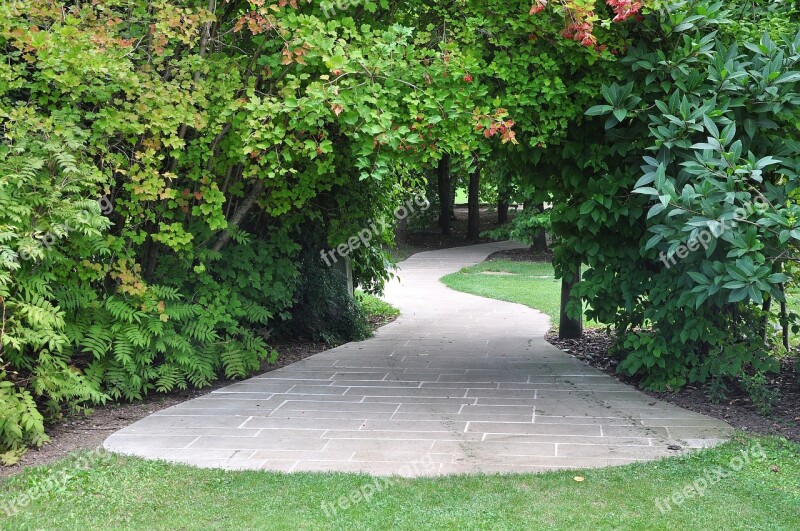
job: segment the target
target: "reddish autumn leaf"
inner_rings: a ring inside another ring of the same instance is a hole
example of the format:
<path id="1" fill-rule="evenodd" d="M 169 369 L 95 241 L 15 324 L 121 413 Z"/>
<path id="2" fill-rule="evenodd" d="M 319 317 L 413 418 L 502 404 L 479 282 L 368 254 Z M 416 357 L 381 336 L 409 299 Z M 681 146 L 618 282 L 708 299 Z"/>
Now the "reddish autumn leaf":
<path id="1" fill-rule="evenodd" d="M 544 10 L 547 5 L 548 1 L 546 0 L 536 0 L 532 7 L 531 8 L 530 13 L 531 15 L 536 14 Z"/>

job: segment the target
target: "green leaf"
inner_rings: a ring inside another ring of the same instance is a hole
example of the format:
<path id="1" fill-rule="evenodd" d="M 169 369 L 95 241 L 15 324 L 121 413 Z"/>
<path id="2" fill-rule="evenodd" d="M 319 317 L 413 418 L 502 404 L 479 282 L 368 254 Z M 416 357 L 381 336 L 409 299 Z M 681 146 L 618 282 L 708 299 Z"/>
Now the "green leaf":
<path id="1" fill-rule="evenodd" d="M 597 105 L 588 109 L 585 113 L 585 115 L 590 116 L 595 116 L 606 115 L 614 109 L 611 105 Z"/>

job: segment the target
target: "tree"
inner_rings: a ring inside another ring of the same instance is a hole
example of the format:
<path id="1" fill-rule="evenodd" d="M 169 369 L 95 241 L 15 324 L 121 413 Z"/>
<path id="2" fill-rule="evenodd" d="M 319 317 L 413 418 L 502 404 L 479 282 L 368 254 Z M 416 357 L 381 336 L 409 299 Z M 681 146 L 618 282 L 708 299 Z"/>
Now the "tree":
<path id="1" fill-rule="evenodd" d="M 655 389 L 676 389 L 689 382 L 706 383 L 720 392 L 726 378 L 742 378 L 777 368 L 770 351 L 775 342 L 764 343 L 765 322 L 777 322 L 783 329 L 792 318 L 767 301 L 784 301 L 788 262 L 793 262 L 797 243 L 793 240 L 797 157 L 797 81 L 798 39 L 793 8 L 762 10 L 749 1 L 730 6 L 712 2 L 676 3 L 651 13 L 639 28 L 641 34 L 623 62 L 622 83 L 608 83 L 603 89 L 604 102 L 589 109 L 583 127 L 558 149 L 547 154 L 565 186 L 557 191 L 553 220 L 557 241 L 556 264 L 564 277 L 573 275 L 578 262 L 589 265 L 574 293 L 589 304 L 588 316 L 615 325 L 625 357 L 619 369 L 642 376 L 642 385 Z M 760 37 L 757 42 L 742 42 L 750 24 L 731 17 L 733 12 L 750 7 L 769 24 L 776 38 Z"/>
<path id="2" fill-rule="evenodd" d="M 0 388 L 0 450 L 7 461 L 17 458 L 26 445 L 43 443 L 43 415 L 111 399 L 138 399 L 149 393 L 208 384 L 219 377 L 245 377 L 277 354 L 268 346 L 269 332 L 290 319 L 299 301 L 300 271 L 317 251 L 344 245 L 364 228 L 393 217 L 394 211 L 422 182 L 415 176 L 448 153 L 471 153 L 493 136 L 510 139 L 504 110 L 486 103 L 484 87 L 464 79 L 475 61 L 456 44 L 426 37 L 396 22 L 399 3 L 364 4 L 351 12 L 331 12 L 316 4 L 174 0 L 154 4 L 138 0 L 106 3 L 19 0 L 0 4 L 0 50 L 3 55 L 0 106 L 5 143 L 0 148 Z M 391 223 L 352 253 L 356 280 L 367 289 L 378 290 L 388 274 L 381 244 L 391 240 Z"/>

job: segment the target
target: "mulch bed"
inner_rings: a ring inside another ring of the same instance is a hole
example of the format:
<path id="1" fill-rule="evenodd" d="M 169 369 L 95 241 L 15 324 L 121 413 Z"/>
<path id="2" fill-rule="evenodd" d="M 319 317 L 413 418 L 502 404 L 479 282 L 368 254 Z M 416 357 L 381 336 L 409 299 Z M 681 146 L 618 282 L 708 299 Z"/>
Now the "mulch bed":
<path id="1" fill-rule="evenodd" d="M 643 391 L 650 396 L 687 409 L 726 421 L 736 429 L 756 433 L 783 436 L 800 443 L 800 378 L 793 360 L 784 360 L 781 373 L 768 376 L 768 384 L 771 388 L 780 390 L 780 398 L 769 417 L 762 416 L 757 412 L 745 390 L 735 381 L 728 385 L 731 392 L 724 402 L 716 404 L 709 399 L 701 388 L 689 385 L 679 392 L 668 392 L 660 393 Z M 630 378 L 616 372 L 620 359 L 608 353 L 614 342 L 614 338 L 602 330 L 586 330 L 580 340 L 559 340 L 556 334 L 550 333 L 546 338 L 551 344 L 586 363 L 611 375 L 620 381 L 636 387 L 639 382 L 637 378 Z"/>

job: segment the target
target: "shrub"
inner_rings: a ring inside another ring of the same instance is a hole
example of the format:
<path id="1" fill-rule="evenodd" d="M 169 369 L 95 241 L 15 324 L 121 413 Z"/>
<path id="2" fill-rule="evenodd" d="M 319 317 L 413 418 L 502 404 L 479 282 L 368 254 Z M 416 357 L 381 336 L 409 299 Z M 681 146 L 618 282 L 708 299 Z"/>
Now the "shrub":
<path id="1" fill-rule="evenodd" d="M 522 209 L 509 223 L 485 232 L 481 235 L 497 240 L 513 240 L 533 245 L 542 231 L 551 231 L 552 225 L 549 211 L 542 212 L 538 212 L 533 209 Z"/>
<path id="2" fill-rule="evenodd" d="M 367 319 L 367 315 L 352 294 L 348 293 L 347 280 L 337 268 L 326 266 L 313 250 L 305 252 L 302 259 L 301 278 L 297 291 L 294 305 L 291 310 L 291 318 L 280 327 L 280 333 L 297 337 L 304 337 L 314 341 L 323 341 L 330 345 L 337 345 L 348 341 L 365 339 L 372 333 Z"/>
<path id="3" fill-rule="evenodd" d="M 791 317 L 780 310 L 790 281 L 788 264 L 796 260 L 800 237 L 797 169 L 800 164 L 800 39 L 794 7 L 752 2 L 670 2 L 647 16 L 620 67 L 621 82 L 608 84 L 601 90 L 604 103 L 588 109 L 585 125 L 560 151 L 563 179 L 570 189 L 559 191 L 552 219 L 557 238 L 556 269 L 563 275 L 581 263 L 589 266 L 575 292 L 589 303 L 589 317 L 616 326 L 627 356 L 618 369 L 642 376 L 642 385 L 654 389 L 675 389 L 691 382 L 777 370 L 769 335 L 773 322 L 787 323 Z M 757 42 L 739 42 L 740 34 L 724 31 L 748 5 L 755 18 L 769 18 L 773 36 L 764 33 Z"/>

